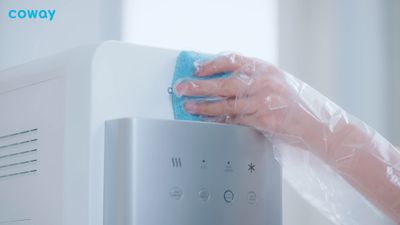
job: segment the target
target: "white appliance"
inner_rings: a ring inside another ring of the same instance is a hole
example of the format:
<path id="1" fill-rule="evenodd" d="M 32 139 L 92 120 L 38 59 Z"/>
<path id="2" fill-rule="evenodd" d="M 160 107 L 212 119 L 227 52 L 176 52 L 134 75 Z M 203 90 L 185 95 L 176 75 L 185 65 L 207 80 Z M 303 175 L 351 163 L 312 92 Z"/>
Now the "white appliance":
<path id="1" fill-rule="evenodd" d="M 172 121 L 173 117 L 170 97 L 167 91 L 170 84 L 178 51 L 113 42 L 78 48 L 64 53 L 37 60 L 0 72 L 0 224 L 37 225 L 51 225 L 56 224 L 75 225 L 116 224 L 126 225 L 159 224 L 176 225 L 197 224 L 274 224 L 281 224 L 281 174 L 268 143 L 252 129 L 242 127 L 193 122 Z M 206 168 L 202 168 L 202 159 L 206 164 Z"/>

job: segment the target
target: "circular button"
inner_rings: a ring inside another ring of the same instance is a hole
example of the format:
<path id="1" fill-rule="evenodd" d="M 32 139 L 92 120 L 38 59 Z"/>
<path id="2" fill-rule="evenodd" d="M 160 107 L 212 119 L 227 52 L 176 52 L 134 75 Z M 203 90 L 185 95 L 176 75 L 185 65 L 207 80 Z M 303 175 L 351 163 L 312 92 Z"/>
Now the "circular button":
<path id="1" fill-rule="evenodd" d="M 230 190 L 226 190 L 224 193 L 224 198 L 225 202 L 230 203 L 233 201 L 234 197 L 234 193 Z"/>
<path id="2" fill-rule="evenodd" d="M 257 197 L 255 192 L 251 191 L 248 193 L 248 203 L 252 205 L 254 205 L 257 201 Z"/>
<path id="3" fill-rule="evenodd" d="M 198 194 L 201 200 L 205 202 L 209 200 L 210 196 L 209 192 L 206 188 L 202 188 L 202 190 L 201 188 Z"/>
<path id="4" fill-rule="evenodd" d="M 175 200 L 180 200 L 182 198 L 183 194 L 183 190 L 181 188 L 177 187 L 173 187 L 171 188 L 169 193 L 171 198 Z"/>

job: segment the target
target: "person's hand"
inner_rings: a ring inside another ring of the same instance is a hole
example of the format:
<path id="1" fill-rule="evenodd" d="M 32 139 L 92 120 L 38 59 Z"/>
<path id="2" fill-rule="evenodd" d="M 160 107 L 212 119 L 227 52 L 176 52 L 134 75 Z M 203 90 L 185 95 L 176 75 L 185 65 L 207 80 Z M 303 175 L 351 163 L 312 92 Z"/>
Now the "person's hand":
<path id="1" fill-rule="evenodd" d="M 288 137 L 295 137 L 302 140 L 313 134 L 308 129 L 322 129 L 324 125 L 320 119 L 334 112 L 335 108 L 330 107 L 327 112 L 324 107 L 327 99 L 320 95 L 310 94 L 310 91 L 316 92 L 306 84 L 269 63 L 257 59 L 249 58 L 235 54 L 221 56 L 211 61 L 198 65 L 196 75 L 200 77 L 212 76 L 219 73 L 230 72 L 232 76 L 206 80 L 191 80 L 180 83 L 175 87 L 178 94 L 186 96 L 200 96 L 221 97 L 220 101 L 201 102 L 197 101 L 187 102 L 184 108 L 190 113 L 204 116 L 218 122 L 239 124 L 254 127 L 267 135 L 278 135 L 283 138 Z"/>
<path id="2" fill-rule="evenodd" d="M 230 71 L 231 76 L 206 80 L 187 80 L 177 84 L 175 88 L 178 94 L 186 96 L 204 96 L 219 97 L 220 101 L 186 102 L 185 108 L 190 113 L 204 116 L 218 122 L 239 124 L 254 127 L 270 138 L 273 144 L 280 143 L 292 145 L 313 153 L 332 166 L 340 174 L 377 206 L 396 221 L 400 223 L 400 152 L 385 139 L 365 124 L 349 115 L 338 106 L 302 81 L 270 64 L 259 60 L 233 54 L 221 56 L 214 60 L 199 65 L 196 74 L 200 78 Z"/>

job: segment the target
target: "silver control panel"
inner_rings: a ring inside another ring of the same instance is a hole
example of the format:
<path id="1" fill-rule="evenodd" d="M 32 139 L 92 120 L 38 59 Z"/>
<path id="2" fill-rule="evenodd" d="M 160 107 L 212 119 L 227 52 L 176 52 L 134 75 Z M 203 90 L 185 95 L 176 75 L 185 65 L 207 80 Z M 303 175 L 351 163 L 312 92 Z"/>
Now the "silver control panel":
<path id="1" fill-rule="evenodd" d="M 266 138 L 253 129 L 239 126 L 196 122 L 129 118 L 115 120 L 106 122 L 105 178 L 104 205 L 104 225 L 214 225 L 282 225 L 281 182 L 281 170 L 273 155 L 272 149 Z"/>

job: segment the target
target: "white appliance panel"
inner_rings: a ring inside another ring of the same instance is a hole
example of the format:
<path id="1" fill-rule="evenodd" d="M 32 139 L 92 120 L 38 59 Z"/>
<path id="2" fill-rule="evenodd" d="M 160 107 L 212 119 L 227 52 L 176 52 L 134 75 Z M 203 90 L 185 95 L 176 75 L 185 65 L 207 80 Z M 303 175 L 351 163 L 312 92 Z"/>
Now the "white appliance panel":
<path id="1" fill-rule="evenodd" d="M 63 173 L 63 164 L 64 108 L 62 98 L 65 83 L 62 78 L 58 78 L 35 84 L 16 90 L 0 93 L 0 103 L 1 107 L 0 114 L 0 224 L 62 224 L 62 199 L 63 189 L 62 185 Z"/>

